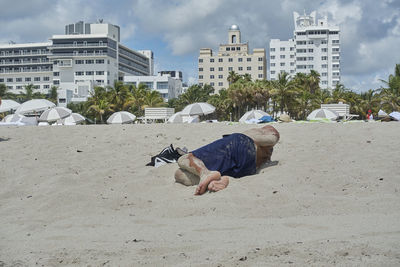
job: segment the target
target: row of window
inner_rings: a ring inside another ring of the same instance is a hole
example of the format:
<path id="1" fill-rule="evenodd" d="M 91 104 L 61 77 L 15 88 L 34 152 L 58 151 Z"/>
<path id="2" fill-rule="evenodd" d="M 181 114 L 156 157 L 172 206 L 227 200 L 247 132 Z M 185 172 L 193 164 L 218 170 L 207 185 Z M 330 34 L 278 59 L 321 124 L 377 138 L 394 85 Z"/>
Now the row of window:
<path id="1" fill-rule="evenodd" d="M 296 44 L 299 45 L 314 44 L 314 41 L 312 40 L 308 40 L 310 41 L 296 41 Z M 339 44 L 339 40 L 332 40 L 332 44 Z M 322 39 L 321 44 L 327 44 L 327 40 L 323 40 Z M 284 51 L 286 50 L 282 50 L 280 51 Z"/>
<path id="2" fill-rule="evenodd" d="M 241 50 L 241 47 L 226 47 L 226 51 L 236 51 L 234 50 L 239 51 Z"/>
<path id="3" fill-rule="evenodd" d="M 314 49 L 296 49 L 296 52 L 299 53 L 308 53 L 306 52 L 313 53 L 314 51 Z M 340 49 L 338 48 L 332 48 L 332 52 L 340 52 Z M 321 48 L 321 52 L 327 52 L 327 48 Z"/>
<path id="4" fill-rule="evenodd" d="M 258 74 L 258 78 L 261 79 L 263 79 L 263 74 Z M 218 82 L 218 84 L 217 82 L 218 86 L 223 86 L 223 82 Z M 215 86 L 215 83 L 214 82 L 210 82 L 211 87 L 212 86 Z M 199 85 L 202 86 L 205 84 L 200 82 Z M 200 79 L 203 79 L 201 78 L 200 77 L 199 75 L 199 78 Z"/>
<path id="5" fill-rule="evenodd" d="M 8 84 L 7 89 L 11 90 L 15 89 L 16 90 L 22 90 L 26 88 L 22 85 L 16 85 L 15 87 L 11 85 L 9 85 Z M 34 85 L 33 88 L 36 89 L 50 89 L 50 85 L 46 84 L 44 85 Z"/>
<path id="6" fill-rule="evenodd" d="M 91 59 L 87 60 L 75 60 L 75 64 L 104 64 L 105 62 L 105 60 L 104 59 L 100 59 L 92 60 L 94 59 Z"/>
<path id="7" fill-rule="evenodd" d="M 81 71 L 76 71 L 75 74 L 75 76 L 91 75 L 104 75 L 105 72 L 103 71 L 85 71 L 87 72 Z"/>
<path id="8" fill-rule="evenodd" d="M 215 61 L 215 59 L 210 57 L 209 62 L 214 63 Z M 258 57 L 258 61 L 261 62 L 262 62 L 264 58 L 262 57 Z M 247 58 L 246 60 L 247 62 L 251 62 L 252 60 L 252 58 Z M 223 58 L 218 58 L 218 62 L 223 62 Z M 228 62 L 233 62 L 233 58 L 228 58 Z M 238 62 L 243 62 L 243 58 L 238 58 Z M 201 57 L 199 60 L 199 63 L 203 63 L 203 59 Z"/>
<path id="9" fill-rule="evenodd" d="M 1 51 L 0 54 L 1 56 L 16 55 L 23 55 L 40 54 L 46 54 L 50 51 L 46 49 L 33 49 L 29 50 L 25 49 L 24 50 L 20 50 L 6 51 Z"/>
<path id="10" fill-rule="evenodd" d="M 314 65 L 296 65 L 296 68 L 299 69 L 304 69 L 308 68 L 309 69 L 313 69 L 314 67 Z M 339 64 L 332 64 L 332 68 L 334 69 L 338 69 L 339 68 Z M 323 64 L 322 63 L 321 68 L 328 68 L 328 64 Z M 283 66 L 285 65 L 280 65 Z"/>
<path id="11" fill-rule="evenodd" d="M 305 34 L 313 35 L 326 34 L 328 33 L 332 35 L 333 34 L 339 34 L 339 32 L 338 31 L 334 31 L 318 30 L 309 30 L 305 32 L 296 32 L 296 35 L 307 35 Z"/>
<path id="12" fill-rule="evenodd" d="M 314 59 L 314 57 L 296 57 L 296 61 L 313 61 Z M 328 58 L 327 56 L 321 56 L 321 60 L 325 61 L 329 59 Z M 332 60 L 338 60 L 341 58 L 338 56 L 332 56 Z"/>
<path id="13" fill-rule="evenodd" d="M 280 47 L 280 51 L 284 51 L 287 49 L 284 47 Z M 276 49 L 274 48 L 270 48 L 271 53 L 272 52 L 275 52 Z M 294 51 L 294 47 L 290 47 L 290 51 Z"/>
<path id="14" fill-rule="evenodd" d="M 18 78 L 15 78 L 15 82 L 32 82 L 30 81 L 40 82 L 41 80 L 44 81 L 50 81 L 50 77 L 43 77 L 43 79 L 40 78 L 42 77 L 25 77 L 24 79 L 20 77 L 16 77 Z M 7 83 L 11 83 L 14 82 L 14 78 L 7 78 L 6 81 Z M 0 83 L 2 83 L 4 82 L 4 78 L 0 78 Z"/>
<path id="15" fill-rule="evenodd" d="M 247 70 L 251 71 L 252 69 L 252 67 L 251 66 L 247 66 L 246 69 Z M 263 70 L 263 66 L 258 66 L 258 70 Z M 199 72 L 202 72 L 204 70 L 201 66 L 199 69 Z M 228 67 L 229 72 L 230 71 L 233 71 L 233 67 Z M 215 69 L 216 68 L 212 67 L 211 66 L 210 71 L 215 71 Z M 223 67 L 219 67 L 218 70 L 219 71 L 223 71 Z M 238 67 L 238 70 L 243 70 L 243 67 Z"/>

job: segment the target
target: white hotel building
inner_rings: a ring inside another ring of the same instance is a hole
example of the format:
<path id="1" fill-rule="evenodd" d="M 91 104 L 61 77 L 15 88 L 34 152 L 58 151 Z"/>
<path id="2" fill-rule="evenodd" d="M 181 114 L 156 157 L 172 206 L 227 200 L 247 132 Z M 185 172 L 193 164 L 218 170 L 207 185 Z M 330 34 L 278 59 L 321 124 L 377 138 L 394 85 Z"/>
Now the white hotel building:
<path id="1" fill-rule="evenodd" d="M 286 72 L 293 76 L 298 72 L 305 73 L 309 73 L 311 69 L 317 71 L 320 75 L 320 84 L 321 88 L 334 88 L 340 81 L 340 31 L 338 26 L 329 25 L 326 17 L 322 19 L 316 20 L 316 13 L 315 11 L 308 15 L 300 15 L 294 11 L 294 23 L 295 25 L 294 38 L 287 41 L 282 41 L 278 39 L 271 39 L 270 44 L 270 67 L 269 72 L 271 80 L 277 80 L 280 72 Z"/>
<path id="2" fill-rule="evenodd" d="M 65 25 L 65 35 L 54 35 L 50 38 L 51 42 L 47 43 L 35 43 L 0 45 L 0 83 L 5 83 L 10 93 L 19 93 L 24 91 L 24 85 L 33 84 L 38 92 L 47 93 L 53 84 L 59 88 L 59 104 L 64 105 L 70 102 L 85 101 L 95 86 L 113 86 L 115 80 L 123 80 L 124 75 L 152 75 L 153 63 L 153 53 L 148 50 L 137 52 L 125 46 L 120 43 L 120 30 L 119 26 L 106 23 L 85 23 L 81 21 L 74 24 Z"/>

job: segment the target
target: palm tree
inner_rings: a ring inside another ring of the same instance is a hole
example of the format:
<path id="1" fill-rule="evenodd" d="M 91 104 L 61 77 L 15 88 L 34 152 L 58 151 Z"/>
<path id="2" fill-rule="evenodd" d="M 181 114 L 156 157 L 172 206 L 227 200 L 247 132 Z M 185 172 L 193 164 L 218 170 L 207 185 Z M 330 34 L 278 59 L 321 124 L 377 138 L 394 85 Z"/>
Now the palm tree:
<path id="1" fill-rule="evenodd" d="M 56 86 L 52 86 L 50 90 L 50 92 L 48 98 L 51 101 L 56 104 L 57 102 L 58 95 L 57 90 L 58 88 Z"/>
<path id="2" fill-rule="evenodd" d="M 124 106 L 129 99 L 130 95 L 130 93 L 128 87 L 123 84 L 123 82 L 119 81 L 115 81 L 114 83 L 114 87 L 108 87 L 108 96 L 109 94 L 110 103 L 114 105 L 116 111 L 118 111 L 123 110 Z"/>
<path id="3" fill-rule="evenodd" d="M 147 91 L 147 92 L 144 98 L 144 104 L 142 108 L 155 107 L 160 107 L 165 105 L 164 101 L 159 92 L 157 91 Z"/>
<path id="4" fill-rule="evenodd" d="M 272 85 L 271 94 L 274 99 L 278 104 L 280 112 L 283 113 L 284 111 L 289 112 L 289 106 L 291 101 L 292 103 L 293 98 L 296 93 L 296 91 L 293 85 L 290 81 L 289 73 L 283 72 L 278 75 L 278 79 L 274 81 L 272 81 Z"/>
<path id="5" fill-rule="evenodd" d="M 230 85 L 234 83 L 240 79 L 240 75 L 239 75 L 233 71 L 230 71 L 228 76 L 227 79 L 227 80 L 229 84 Z"/>
<path id="6" fill-rule="evenodd" d="M 97 104 L 94 104 L 89 107 L 88 112 L 93 112 L 96 117 L 98 116 L 100 118 L 100 122 L 103 123 L 104 123 L 104 115 L 111 112 L 114 112 L 113 105 L 109 103 L 107 99 L 100 99 Z"/>
<path id="7" fill-rule="evenodd" d="M 382 98 L 382 103 L 387 106 L 387 107 L 393 111 L 395 111 L 399 110 L 400 106 L 400 64 L 396 64 L 395 70 L 395 74 L 393 75 L 389 75 L 388 81 L 383 80 L 379 80 L 384 83 L 387 87 L 382 88 L 380 89 Z"/>

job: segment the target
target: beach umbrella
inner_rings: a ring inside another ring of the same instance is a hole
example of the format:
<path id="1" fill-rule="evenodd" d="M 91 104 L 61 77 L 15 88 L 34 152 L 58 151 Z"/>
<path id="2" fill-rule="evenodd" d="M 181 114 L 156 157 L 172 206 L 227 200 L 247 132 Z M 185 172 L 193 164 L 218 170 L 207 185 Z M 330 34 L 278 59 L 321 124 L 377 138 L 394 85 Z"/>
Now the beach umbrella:
<path id="1" fill-rule="evenodd" d="M 11 111 L 12 110 L 16 110 L 20 105 L 19 103 L 13 100 L 9 100 L 6 99 L 2 100 L 1 99 L 0 109 L 0 113 L 5 112 Z"/>
<path id="2" fill-rule="evenodd" d="M 203 102 L 197 102 L 199 103 L 194 103 L 186 106 L 181 112 L 182 115 L 191 115 L 189 116 L 196 115 L 205 115 L 213 113 L 215 111 L 215 107 L 207 103 Z"/>
<path id="3" fill-rule="evenodd" d="M 171 123 L 182 123 L 183 121 L 183 119 L 182 112 L 178 112 L 174 114 L 168 119 L 168 121 L 166 122 Z"/>
<path id="4" fill-rule="evenodd" d="M 30 100 L 23 103 L 16 109 L 15 113 L 21 114 L 34 113 L 46 110 L 50 108 L 55 107 L 55 104 L 45 99 L 32 99 L 34 100 Z"/>
<path id="5" fill-rule="evenodd" d="M 247 112 L 239 119 L 239 123 L 240 122 L 244 123 L 245 121 L 253 119 L 258 120 L 265 116 L 270 116 L 269 114 L 261 110 L 252 110 Z"/>
<path id="6" fill-rule="evenodd" d="M 16 114 L 10 114 L 3 118 L 2 122 L 6 122 L 8 123 L 12 122 L 16 122 L 20 121 L 23 117 L 24 119 L 25 117 L 24 115 Z"/>
<path id="7" fill-rule="evenodd" d="M 400 112 L 395 111 L 395 112 L 390 113 L 389 116 L 394 119 L 398 121 L 400 121 Z"/>
<path id="8" fill-rule="evenodd" d="M 338 118 L 338 114 L 335 112 L 329 109 L 317 109 L 313 111 L 307 116 L 307 120 L 322 120 L 326 119 L 331 120 L 335 120 Z"/>
<path id="9" fill-rule="evenodd" d="M 110 124 L 124 124 L 133 122 L 136 118 L 136 116 L 131 113 L 124 111 L 119 111 L 121 112 L 116 112 L 114 113 L 108 118 L 107 123 Z"/>
<path id="10" fill-rule="evenodd" d="M 378 117 L 385 117 L 389 116 L 386 112 L 381 109 L 378 111 Z"/>
<path id="11" fill-rule="evenodd" d="M 45 121 L 50 122 L 59 120 L 67 117 L 71 115 L 72 111 L 70 109 L 63 107 L 54 107 L 43 112 L 40 117 L 39 120 L 40 121 Z"/>
<path id="12" fill-rule="evenodd" d="M 85 121 L 85 117 L 80 114 L 76 113 L 71 113 L 71 115 L 63 119 L 62 120 L 62 124 L 67 125 L 75 125 Z"/>

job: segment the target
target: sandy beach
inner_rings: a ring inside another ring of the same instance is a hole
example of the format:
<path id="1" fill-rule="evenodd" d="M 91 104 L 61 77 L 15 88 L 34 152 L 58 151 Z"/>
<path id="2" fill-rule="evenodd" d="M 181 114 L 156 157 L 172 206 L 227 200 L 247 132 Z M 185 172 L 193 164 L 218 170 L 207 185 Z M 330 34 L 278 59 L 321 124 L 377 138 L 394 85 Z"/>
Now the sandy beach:
<path id="1" fill-rule="evenodd" d="M 176 163 L 157 168 L 145 166 L 151 157 L 170 144 L 192 150 L 219 138 L 223 135 L 248 129 L 254 125 L 201 124 L 97 125 L 90 126 L 0 127 L 0 266 L 273 266 L 400 266 L 400 123 L 360 123 L 274 124 L 282 136 L 275 148 L 271 164 L 255 175 L 231 181 L 228 188 L 220 192 L 194 196 L 195 187 L 186 187 L 174 182 L 173 174 L 177 167 Z"/>

